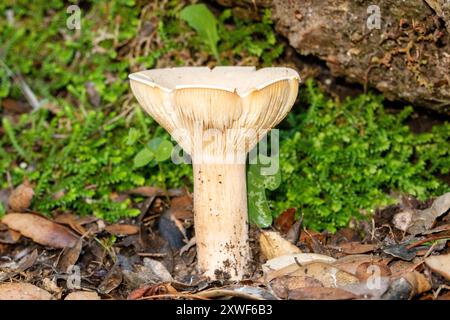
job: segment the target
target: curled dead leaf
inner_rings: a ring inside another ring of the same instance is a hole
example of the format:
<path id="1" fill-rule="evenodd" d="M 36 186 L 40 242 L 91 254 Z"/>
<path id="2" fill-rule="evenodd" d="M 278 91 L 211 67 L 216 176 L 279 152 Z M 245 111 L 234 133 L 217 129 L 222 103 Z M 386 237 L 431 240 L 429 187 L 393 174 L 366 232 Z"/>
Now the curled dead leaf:
<path id="1" fill-rule="evenodd" d="M 431 256 L 425 259 L 425 263 L 430 269 L 439 274 L 448 280 L 450 280 L 450 253 L 446 254 L 437 256 Z"/>
<path id="2" fill-rule="evenodd" d="M 431 285 L 427 278 L 421 273 L 420 273 L 416 271 L 412 271 L 405 275 L 404 277 L 412 286 L 414 292 L 413 293 L 414 295 L 418 295 L 425 292 L 430 290 L 431 289 Z"/>
<path id="3" fill-rule="evenodd" d="M 274 224 L 275 228 L 284 234 L 288 232 L 295 222 L 295 217 L 296 209 L 294 208 L 289 208 L 283 212 L 278 216 L 274 222 Z"/>
<path id="4" fill-rule="evenodd" d="M 434 224 L 436 219 L 450 209 L 450 192 L 437 197 L 429 208 L 422 210 L 406 210 L 399 213 L 394 216 L 393 221 L 394 226 L 399 229 L 407 232 L 412 235 L 416 235 L 425 232 L 430 229 L 431 229 Z"/>
<path id="5" fill-rule="evenodd" d="M 269 260 L 280 256 L 289 255 L 299 253 L 301 253 L 301 250 L 290 242 L 283 238 L 278 232 L 262 230 L 260 234 L 259 240 L 260 244 L 261 252 L 264 257 Z"/>

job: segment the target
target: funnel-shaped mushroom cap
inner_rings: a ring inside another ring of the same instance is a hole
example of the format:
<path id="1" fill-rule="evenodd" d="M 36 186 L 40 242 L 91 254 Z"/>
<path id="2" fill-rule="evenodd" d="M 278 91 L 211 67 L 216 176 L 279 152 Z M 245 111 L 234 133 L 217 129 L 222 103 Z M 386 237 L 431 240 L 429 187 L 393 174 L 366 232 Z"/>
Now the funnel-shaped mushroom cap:
<path id="1" fill-rule="evenodd" d="M 165 128 L 184 149 L 195 159 L 201 156 L 215 159 L 238 155 L 245 155 L 266 133 L 283 119 L 294 104 L 298 90 L 299 75 L 295 70 L 287 68 L 265 68 L 257 70 L 253 67 L 217 67 L 213 69 L 206 67 L 181 67 L 179 68 L 156 69 L 134 73 L 129 76 L 133 92 L 141 105 L 161 126 Z"/>

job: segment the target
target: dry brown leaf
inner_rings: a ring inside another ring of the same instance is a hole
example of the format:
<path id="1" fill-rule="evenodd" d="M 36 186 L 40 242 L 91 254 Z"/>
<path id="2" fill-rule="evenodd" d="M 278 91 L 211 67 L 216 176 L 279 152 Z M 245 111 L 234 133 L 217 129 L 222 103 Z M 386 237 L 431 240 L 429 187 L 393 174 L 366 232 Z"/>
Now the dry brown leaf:
<path id="1" fill-rule="evenodd" d="M 315 262 L 303 265 L 293 264 L 279 270 L 268 272 L 264 279 L 269 282 L 278 277 L 284 276 L 299 277 L 311 277 L 322 283 L 324 287 L 342 287 L 351 284 L 358 283 L 359 279 L 355 276 L 347 272 L 341 270 L 333 266 L 333 265 L 321 262 Z"/>
<path id="2" fill-rule="evenodd" d="M 378 262 L 363 262 L 357 267 L 355 275 L 362 281 L 364 281 L 375 276 L 376 277 L 387 277 L 391 275 L 391 272 L 390 268 L 386 265 L 382 263 Z"/>
<path id="3" fill-rule="evenodd" d="M 325 255 L 312 253 L 296 253 L 298 254 L 286 255 L 277 257 L 269 260 L 264 264 L 262 266 L 263 271 L 268 272 L 266 271 L 278 270 L 290 265 L 298 263 L 299 264 L 307 264 L 313 262 L 319 262 L 332 263 L 336 261 L 336 259 Z"/>
<path id="4" fill-rule="evenodd" d="M 354 299 L 359 297 L 354 294 L 339 288 L 333 288 L 313 287 L 310 288 L 304 288 L 293 290 L 289 293 L 288 299 L 295 300 L 349 300 Z"/>
<path id="5" fill-rule="evenodd" d="M 363 254 L 365 253 L 374 251 L 377 247 L 377 245 L 373 244 L 362 244 L 358 242 L 348 242 L 340 245 L 336 248 L 338 249 L 344 253 L 349 254 Z"/>
<path id="6" fill-rule="evenodd" d="M 118 236 L 130 235 L 137 234 L 139 231 L 139 227 L 135 225 L 125 224 L 113 224 L 105 227 L 105 230 L 111 234 Z"/>
<path id="7" fill-rule="evenodd" d="M 405 275 L 404 276 L 404 277 L 412 286 L 415 295 L 418 295 L 427 291 L 431 290 L 431 285 L 430 283 L 424 275 L 416 271 L 412 271 Z"/>
<path id="8" fill-rule="evenodd" d="M 186 194 L 184 195 L 179 197 L 175 197 L 171 199 L 170 206 L 170 213 L 177 219 L 183 220 L 192 219 L 193 217 L 193 200 L 191 195 Z"/>
<path id="9" fill-rule="evenodd" d="M 346 256 L 338 259 L 333 265 L 341 270 L 345 271 L 352 274 L 356 274 L 358 266 L 364 263 L 382 263 L 386 265 L 391 259 L 384 259 L 380 257 L 369 255 L 349 255 L 351 256 Z"/>
<path id="10" fill-rule="evenodd" d="M 54 299 L 60 299 L 63 291 L 63 288 L 62 288 L 57 285 L 57 280 L 55 276 L 53 279 L 47 278 L 43 278 L 41 282 L 42 289 L 49 292 L 53 295 Z"/>
<path id="11" fill-rule="evenodd" d="M 50 293 L 38 287 L 28 283 L 5 283 L 0 285 L 0 300 L 51 300 L 52 297 Z"/>
<path id="12" fill-rule="evenodd" d="M 448 280 L 450 280 L 450 253 L 448 254 L 435 256 L 431 256 L 425 259 L 425 263 L 430 269 L 439 274 Z"/>
<path id="13" fill-rule="evenodd" d="M 110 270 L 98 287 L 98 290 L 100 293 L 107 294 L 109 293 L 116 288 L 122 283 L 123 278 L 123 274 L 119 264 L 117 262 Z"/>
<path id="14" fill-rule="evenodd" d="M 69 213 L 62 213 L 64 214 L 57 215 L 53 221 L 61 224 L 68 225 L 69 227 L 80 235 L 82 235 L 86 234 L 86 229 L 81 225 L 79 217 Z"/>
<path id="15" fill-rule="evenodd" d="M 2 222 L 12 229 L 19 232 L 23 235 L 42 245 L 57 248 L 62 248 L 74 246 L 78 239 L 69 229 L 40 216 L 32 214 L 9 213 L 2 218 Z"/>
<path id="16" fill-rule="evenodd" d="M 296 271 L 290 274 L 293 276 L 307 276 L 312 277 L 316 279 L 322 283 L 326 287 L 340 287 L 351 284 L 359 282 L 358 278 L 351 274 L 341 270 L 329 264 L 324 263 L 320 262 L 314 262 L 301 267 Z"/>
<path id="17" fill-rule="evenodd" d="M 130 300 L 136 300 L 141 298 L 145 296 L 151 296 L 169 294 L 176 294 L 178 291 L 169 283 L 159 283 L 161 284 L 156 284 L 146 285 L 137 289 L 133 290 L 128 296 L 127 299 Z"/>
<path id="18" fill-rule="evenodd" d="M 95 292 L 83 291 L 76 291 L 68 294 L 64 299 L 65 300 L 101 300 L 99 295 Z"/>
<path id="19" fill-rule="evenodd" d="M 0 231 L 0 243 L 12 244 L 17 243 L 20 239 L 21 235 L 20 233 L 10 229 L 4 231 Z"/>
<path id="20" fill-rule="evenodd" d="M 394 216 L 393 221 L 394 226 L 399 229 L 403 231 L 407 231 L 410 235 L 416 235 L 424 232 L 432 228 L 434 224 L 436 219 L 450 209 L 450 192 L 435 199 L 433 203 L 429 208 L 422 210 L 406 210 L 399 213 Z"/>
<path id="21" fill-rule="evenodd" d="M 408 273 L 414 270 L 415 264 L 411 262 L 401 260 L 397 260 L 397 261 L 392 262 L 389 266 L 393 276 L 397 276 Z"/>
<path id="22" fill-rule="evenodd" d="M 270 286 L 273 291 L 279 298 L 286 299 L 289 297 L 289 293 L 293 290 L 304 288 L 319 287 L 323 287 L 323 284 L 318 280 L 311 277 L 303 276 L 294 277 L 290 276 L 282 276 L 272 280 L 270 283 Z"/>
<path id="23" fill-rule="evenodd" d="M 267 231 L 263 230 L 260 234 L 259 240 L 260 244 L 261 252 L 264 257 L 269 260 L 280 256 L 289 255 L 298 253 L 302 253 L 300 249 L 285 239 L 277 232 L 273 231 Z"/>
<path id="24" fill-rule="evenodd" d="M 295 217 L 296 209 L 294 208 L 289 208 L 279 215 L 274 222 L 274 224 L 275 228 L 284 234 L 288 232 L 295 222 Z"/>
<path id="25" fill-rule="evenodd" d="M 68 269 L 76 264 L 80 255 L 82 248 L 82 239 L 80 238 L 73 247 L 68 247 L 64 248 L 57 264 L 57 270 L 61 272 L 67 272 Z"/>
<path id="26" fill-rule="evenodd" d="M 34 195 L 33 189 L 27 180 L 23 182 L 23 183 L 13 190 L 8 200 L 8 205 L 11 211 L 19 212 L 23 212 L 30 207 L 32 199 Z"/>

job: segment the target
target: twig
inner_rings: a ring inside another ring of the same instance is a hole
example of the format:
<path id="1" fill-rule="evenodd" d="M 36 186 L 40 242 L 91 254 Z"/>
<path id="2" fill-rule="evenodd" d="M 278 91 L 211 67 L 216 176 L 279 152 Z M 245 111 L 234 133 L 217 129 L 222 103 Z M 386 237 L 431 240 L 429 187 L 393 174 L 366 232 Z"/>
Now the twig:
<path id="1" fill-rule="evenodd" d="M 25 81 L 23 77 L 20 73 L 15 74 L 6 64 L 2 58 L 0 58 L 0 63 L 6 70 L 8 76 L 11 77 L 21 90 L 25 98 L 34 110 L 38 109 L 42 103 L 40 102 L 32 90 Z"/>
<path id="2" fill-rule="evenodd" d="M 406 248 L 409 249 L 411 249 L 420 245 L 427 242 L 432 241 L 444 239 L 449 239 L 450 237 L 449 235 L 442 235 L 440 236 L 435 236 L 423 239 L 416 242 L 407 246 Z"/>

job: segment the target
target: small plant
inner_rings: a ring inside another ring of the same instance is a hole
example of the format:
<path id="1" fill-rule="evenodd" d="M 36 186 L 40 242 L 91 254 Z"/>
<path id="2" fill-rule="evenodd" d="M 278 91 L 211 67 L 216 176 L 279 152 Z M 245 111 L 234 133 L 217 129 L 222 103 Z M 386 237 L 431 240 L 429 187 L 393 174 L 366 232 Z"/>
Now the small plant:
<path id="1" fill-rule="evenodd" d="M 220 63 L 220 58 L 218 49 L 217 44 L 219 40 L 219 36 L 217 30 L 217 20 L 205 4 L 195 4 L 185 7 L 180 13 L 180 18 L 187 22 L 190 26 L 196 30 L 198 34 L 201 39 L 209 48 L 218 62 Z"/>
<path id="2" fill-rule="evenodd" d="M 282 53 L 285 46 L 281 43 L 277 42 L 277 38 L 272 26 L 271 15 L 271 11 L 266 8 L 260 22 L 243 20 L 233 15 L 231 9 L 224 10 L 218 19 L 214 16 L 205 4 L 196 4 L 185 7 L 180 13 L 180 18 L 188 23 L 189 26 L 195 29 L 202 43 L 206 44 L 208 49 L 214 56 L 218 64 L 236 64 L 236 61 L 248 58 L 252 58 L 249 63 L 254 64 L 259 58 L 264 66 L 270 66 Z M 224 60 L 218 53 L 223 51 Z"/>

